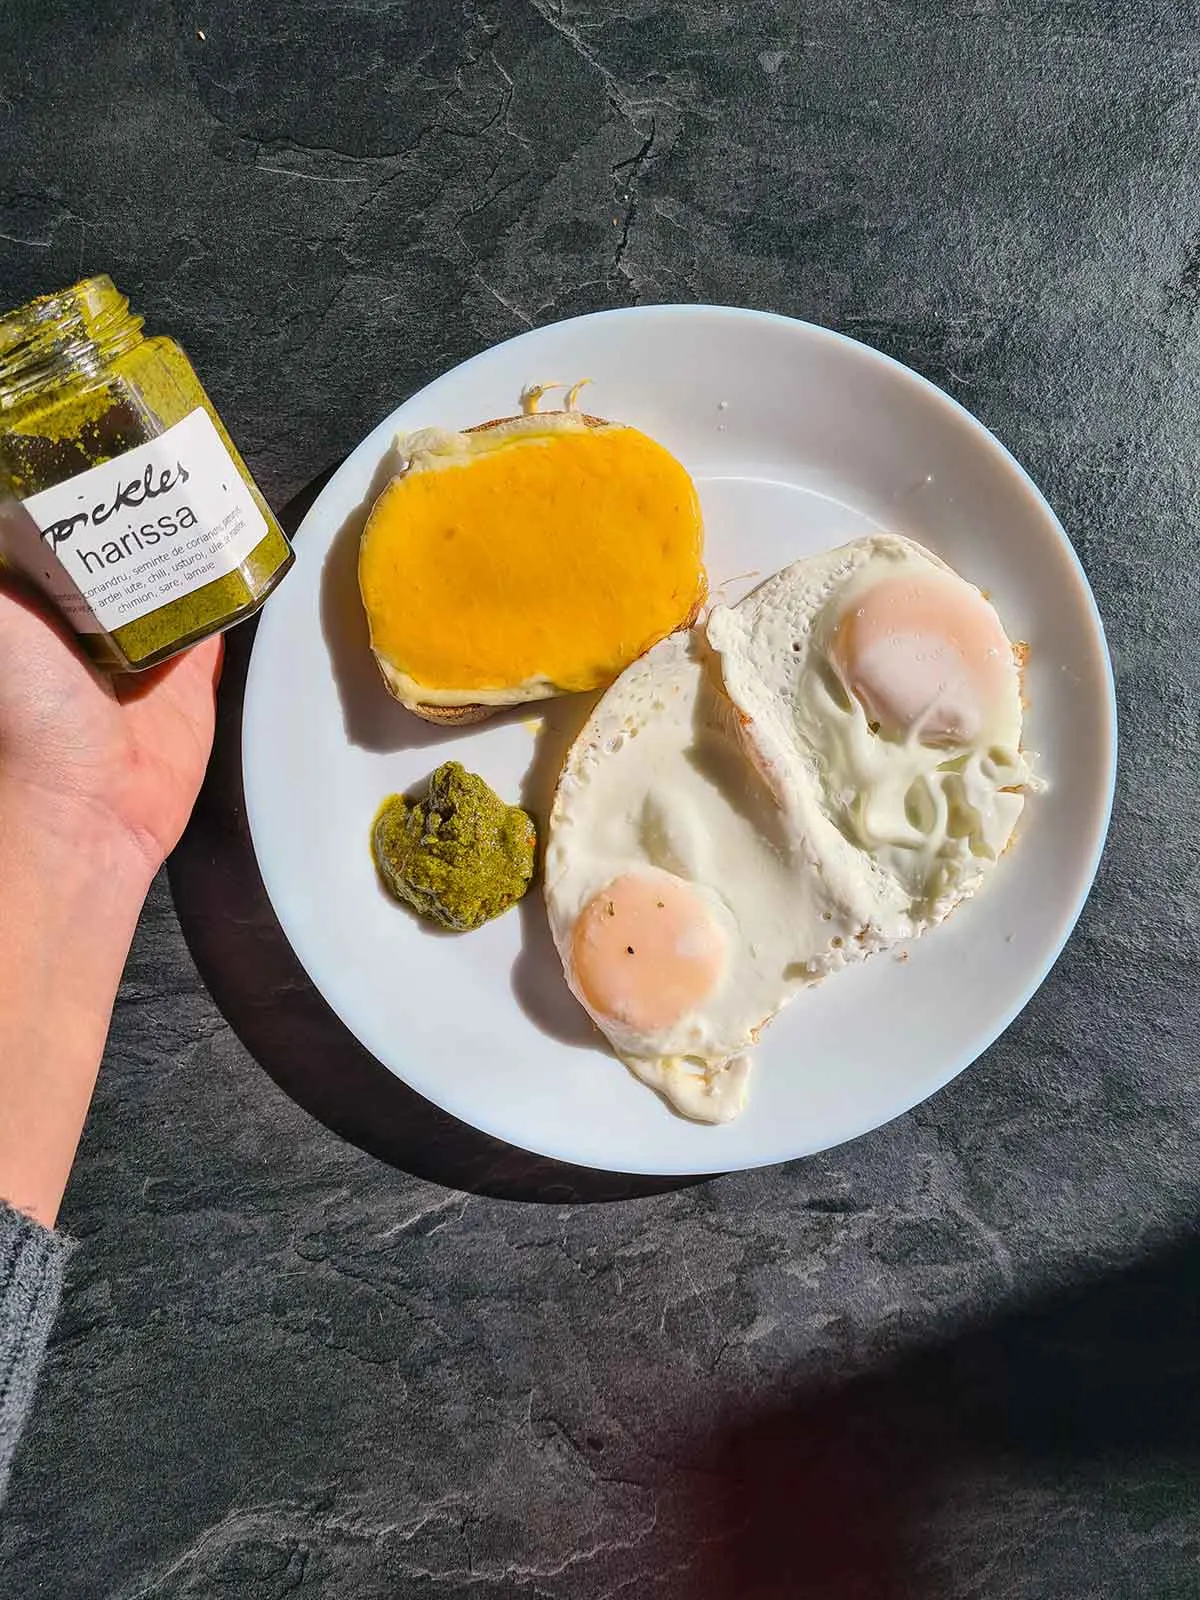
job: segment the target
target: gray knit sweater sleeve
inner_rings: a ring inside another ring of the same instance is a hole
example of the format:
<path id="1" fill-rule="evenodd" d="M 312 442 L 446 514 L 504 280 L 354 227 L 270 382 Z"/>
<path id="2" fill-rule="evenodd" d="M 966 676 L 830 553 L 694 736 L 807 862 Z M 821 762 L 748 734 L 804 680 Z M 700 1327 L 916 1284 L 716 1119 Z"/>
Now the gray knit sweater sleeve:
<path id="1" fill-rule="evenodd" d="M 32 1402 L 36 1381 L 59 1300 L 65 1266 L 72 1245 L 65 1237 L 0 1204 L 0 1499 L 5 1490 L 15 1448 Z"/>

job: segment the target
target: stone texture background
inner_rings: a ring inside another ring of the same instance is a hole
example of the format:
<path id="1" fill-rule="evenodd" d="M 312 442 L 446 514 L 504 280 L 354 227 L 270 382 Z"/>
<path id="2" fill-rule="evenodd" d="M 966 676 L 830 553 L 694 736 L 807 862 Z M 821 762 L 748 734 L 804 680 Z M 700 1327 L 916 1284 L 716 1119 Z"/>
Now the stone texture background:
<path id="1" fill-rule="evenodd" d="M 1197 811 L 1200 273 L 1200 16 L 1189 0 L 692 0 L 12 0 L 0 10 L 0 299 L 7 305 L 93 270 L 109 270 L 156 326 L 181 337 L 274 502 L 288 503 L 401 398 L 463 357 L 524 327 L 596 307 L 665 299 L 735 301 L 816 319 L 908 360 L 983 417 L 1029 467 L 1066 522 L 1097 589 L 1117 664 L 1123 747 L 1117 816 L 1096 892 L 1050 982 L 987 1057 L 933 1101 L 871 1137 L 819 1159 L 689 1187 L 610 1185 L 492 1148 L 411 1100 L 337 1035 L 256 903 L 231 767 L 239 684 L 235 649 L 214 778 L 172 877 L 156 886 L 133 956 L 63 1222 L 83 1242 L 0 1534 L 0 1592 L 24 1600 L 370 1600 L 443 1596 L 662 1599 L 1200 1596 L 1200 1328 Z M 229 995 L 229 950 L 259 964 L 259 995 Z"/>

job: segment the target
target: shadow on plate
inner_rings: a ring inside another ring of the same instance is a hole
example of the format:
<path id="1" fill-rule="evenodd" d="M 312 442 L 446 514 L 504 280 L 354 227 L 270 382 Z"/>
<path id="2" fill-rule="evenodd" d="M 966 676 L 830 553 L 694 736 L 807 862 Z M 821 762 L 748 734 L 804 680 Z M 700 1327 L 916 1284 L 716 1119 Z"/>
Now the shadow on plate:
<path id="1" fill-rule="evenodd" d="M 447 730 L 408 714 L 387 691 L 371 652 L 367 623 L 359 593 L 357 567 L 360 536 L 374 501 L 403 463 L 394 446 L 383 456 L 364 499 L 351 512 L 333 538 L 322 568 L 320 598 L 321 625 L 339 694 L 346 736 L 353 745 L 379 753 L 431 745 L 445 740 Z M 289 505 L 283 520 L 297 526 L 315 499 L 310 487 L 299 497 L 303 505 L 298 519 Z"/>
<path id="2" fill-rule="evenodd" d="M 560 961 L 552 939 L 540 886 L 540 875 L 517 909 L 522 923 L 521 947 L 511 973 L 512 990 L 519 1006 L 538 1028 L 559 1043 L 576 1048 L 596 1048 L 597 1033 L 560 976 Z M 557 780 L 568 750 L 600 697 L 598 693 L 575 695 L 545 702 L 542 708 L 528 705 L 518 709 L 539 721 L 533 759 L 522 783 L 519 801 L 536 819 L 548 818 Z"/>
<path id="3" fill-rule="evenodd" d="M 187 832 L 168 868 L 183 933 L 205 984 L 241 1041 L 280 1088 L 320 1123 L 377 1158 L 423 1179 L 492 1197 L 560 1204 L 609 1201 L 661 1193 L 702 1181 L 697 1178 L 659 1178 L 595 1171 L 532 1155 L 465 1125 L 402 1083 L 356 1040 L 312 985 L 274 915 L 257 867 L 244 809 L 240 745 L 245 681 L 256 627 L 251 622 L 229 634 L 220 696 L 217 735 L 208 775 Z M 372 749 L 393 750 L 445 739 L 449 730 L 421 724 L 390 699 L 371 658 L 358 600 L 353 546 L 366 511 L 362 506 L 338 534 L 322 575 L 322 622 L 336 670 L 348 737 Z M 522 903 L 523 948 L 513 970 L 513 995 L 538 1026 L 568 1045 L 595 1042 L 586 1018 L 563 984 L 560 996 L 534 979 L 558 966 L 539 894 Z M 543 813 L 569 736 L 569 719 L 545 723 L 522 798 Z M 292 534 L 334 469 L 293 499 L 281 519 Z"/>

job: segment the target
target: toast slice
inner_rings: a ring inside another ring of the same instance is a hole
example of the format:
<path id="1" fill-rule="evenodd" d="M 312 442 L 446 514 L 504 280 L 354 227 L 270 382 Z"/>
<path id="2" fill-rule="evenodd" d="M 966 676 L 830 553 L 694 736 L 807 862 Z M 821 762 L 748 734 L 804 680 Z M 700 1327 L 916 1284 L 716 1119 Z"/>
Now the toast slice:
<path id="1" fill-rule="evenodd" d="M 398 695 L 405 707 L 418 717 L 431 723 L 448 726 L 466 726 L 487 720 L 502 710 L 509 709 L 505 706 L 475 703 L 455 706 L 438 705 L 410 700 Z M 516 420 L 512 417 L 493 419 L 460 431 L 467 433 L 487 432 Z M 573 413 L 589 427 L 602 426 L 604 420 L 585 413 Z M 386 669 L 379 663 L 390 692 L 397 693 L 394 687 L 388 680 Z M 515 704 L 528 703 L 516 700 Z"/>
<path id="2" fill-rule="evenodd" d="M 424 700 L 415 695 L 413 681 L 402 674 L 372 642 L 373 652 L 388 691 L 415 715 L 431 723 L 448 727 L 467 726 L 481 722 L 514 705 L 546 699 L 569 690 L 556 687 L 550 682 L 531 683 L 527 693 L 514 692 L 511 698 L 499 703 L 470 702 L 449 704 Z M 496 418 L 459 431 L 464 434 L 479 434 L 506 427 L 519 428 L 526 424 L 533 431 L 537 423 L 558 415 L 569 416 L 576 427 L 580 424 L 589 429 L 615 427 L 610 421 L 584 412 L 571 411 L 562 413 L 546 412 Z M 680 619 L 675 628 L 686 628 L 692 625 L 706 598 L 706 589 L 701 572 L 701 584 L 695 603 L 686 617 Z M 393 479 L 376 500 L 371 515 L 397 480 Z"/>

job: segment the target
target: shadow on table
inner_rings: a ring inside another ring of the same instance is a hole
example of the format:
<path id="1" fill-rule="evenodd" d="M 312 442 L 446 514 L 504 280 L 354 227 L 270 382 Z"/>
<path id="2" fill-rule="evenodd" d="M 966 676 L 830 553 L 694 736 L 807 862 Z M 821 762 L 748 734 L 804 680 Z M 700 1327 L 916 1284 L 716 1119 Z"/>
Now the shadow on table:
<path id="1" fill-rule="evenodd" d="M 693 1591 L 707 1600 L 915 1600 L 970 1593 L 1200 1595 L 1196 1511 L 1200 1490 L 1200 1243 L 1191 1238 L 1107 1279 L 1046 1295 L 982 1328 L 955 1335 L 862 1376 L 812 1380 L 793 1397 L 701 1438 L 665 1490 L 664 1518 L 706 1537 L 703 1578 Z M 1103 1568 L 1121 1562 L 1136 1532 L 1136 1581 Z M 1022 1585 L 1021 1561 L 1037 1567 L 1037 1591 Z M 986 1562 L 1000 1555 L 1012 1570 L 1004 1580 Z M 1041 1571 L 1046 1559 L 1062 1560 L 1062 1572 Z"/>
<path id="2" fill-rule="evenodd" d="M 700 1180 L 692 1178 L 651 1178 L 590 1170 L 537 1157 L 479 1132 L 444 1112 L 398 1080 L 349 1033 L 309 980 L 274 915 L 259 874 L 244 812 L 240 746 L 245 683 L 255 628 L 251 622 L 228 635 L 215 746 L 206 781 L 185 837 L 170 860 L 169 877 L 183 932 L 204 982 L 239 1038 L 282 1090 L 326 1127 L 381 1160 L 424 1179 L 494 1197 L 560 1203 L 616 1200 L 670 1191 Z M 322 602 L 327 625 L 330 593 L 345 588 L 353 530 L 349 523 L 335 541 L 323 580 Z M 330 469 L 291 502 L 280 519 L 292 534 L 334 470 Z M 370 658 L 363 627 L 361 662 L 334 657 L 341 687 L 364 668 L 395 715 Z"/>

